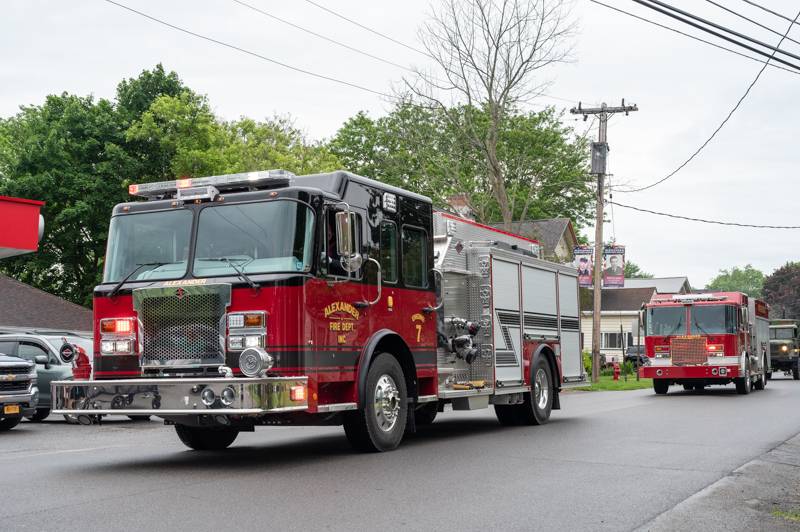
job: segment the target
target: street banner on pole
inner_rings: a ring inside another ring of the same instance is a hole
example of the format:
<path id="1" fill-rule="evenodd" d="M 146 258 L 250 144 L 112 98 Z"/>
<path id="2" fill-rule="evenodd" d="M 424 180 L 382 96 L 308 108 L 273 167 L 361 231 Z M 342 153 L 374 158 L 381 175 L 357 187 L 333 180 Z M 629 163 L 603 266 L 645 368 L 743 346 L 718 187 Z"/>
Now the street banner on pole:
<path id="1" fill-rule="evenodd" d="M 603 259 L 602 286 L 606 288 L 616 287 L 620 288 L 624 287 L 625 246 L 607 246 L 604 248 Z"/>
<path id="2" fill-rule="evenodd" d="M 579 286 L 583 288 L 590 288 L 593 284 L 593 257 L 594 251 L 593 247 L 579 246 L 574 248 L 574 265 L 578 272 L 578 278 Z"/>

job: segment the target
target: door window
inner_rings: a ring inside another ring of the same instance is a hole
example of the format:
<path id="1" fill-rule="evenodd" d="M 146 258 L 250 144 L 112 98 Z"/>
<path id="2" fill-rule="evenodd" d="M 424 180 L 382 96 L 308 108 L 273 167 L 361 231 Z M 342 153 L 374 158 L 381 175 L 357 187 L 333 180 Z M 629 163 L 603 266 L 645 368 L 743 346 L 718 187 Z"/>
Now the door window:
<path id="1" fill-rule="evenodd" d="M 404 282 L 406 286 L 423 288 L 427 287 L 427 239 L 426 234 L 423 230 L 405 226 L 402 230 L 402 265 Z"/>
<path id="2" fill-rule="evenodd" d="M 20 342 L 17 355 L 19 357 L 35 363 L 35 357 L 41 355 L 46 356 L 52 363 L 52 358 L 47 350 L 37 344 L 26 342 Z"/>

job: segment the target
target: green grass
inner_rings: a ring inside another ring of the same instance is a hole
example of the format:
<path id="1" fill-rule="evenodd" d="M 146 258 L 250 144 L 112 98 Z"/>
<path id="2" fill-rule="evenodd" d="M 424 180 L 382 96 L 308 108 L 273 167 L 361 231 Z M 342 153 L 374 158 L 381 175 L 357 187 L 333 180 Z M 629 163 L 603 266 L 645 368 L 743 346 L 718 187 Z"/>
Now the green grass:
<path id="1" fill-rule="evenodd" d="M 790 521 L 796 522 L 800 522 L 800 511 L 791 511 L 773 510 L 772 515 L 776 517 L 780 517 Z"/>
<path id="2" fill-rule="evenodd" d="M 591 384 L 591 386 L 575 388 L 576 390 L 591 391 L 624 391 L 642 389 L 652 388 L 652 379 L 641 379 L 637 382 L 635 375 L 629 375 L 626 382 L 622 375 L 618 381 L 614 381 L 612 376 L 600 376 L 599 382 Z"/>

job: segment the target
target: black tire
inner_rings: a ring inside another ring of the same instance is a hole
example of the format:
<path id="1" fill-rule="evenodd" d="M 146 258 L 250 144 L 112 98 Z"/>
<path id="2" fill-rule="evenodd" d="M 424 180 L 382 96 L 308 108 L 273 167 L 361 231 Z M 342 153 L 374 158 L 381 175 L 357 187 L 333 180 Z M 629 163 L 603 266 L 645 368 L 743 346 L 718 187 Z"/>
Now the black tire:
<path id="1" fill-rule="evenodd" d="M 753 387 L 752 381 L 749 369 L 746 369 L 744 377 L 740 377 L 735 379 L 735 384 L 737 393 L 741 395 L 747 395 L 752 391 Z"/>
<path id="2" fill-rule="evenodd" d="M 523 403 L 514 405 L 495 405 L 495 413 L 498 420 L 503 426 L 540 425 L 547 423 L 551 414 L 555 389 L 554 383 L 549 365 L 544 357 L 539 357 L 534 364 L 532 375 L 533 387 L 532 392 L 523 393 Z"/>
<path id="3" fill-rule="evenodd" d="M 152 418 L 151 417 L 150 415 L 129 415 L 128 418 L 133 421 L 148 421 Z"/>
<path id="4" fill-rule="evenodd" d="M 694 385 L 688 384 L 683 384 L 683 389 L 686 391 L 692 391 L 695 389 Z"/>
<path id="5" fill-rule="evenodd" d="M 414 411 L 415 421 L 416 426 L 425 426 L 433 423 L 438 413 L 438 402 L 429 402 Z"/>
<path id="6" fill-rule="evenodd" d="M 794 368 L 792 370 L 792 374 L 793 380 L 800 380 L 800 369 L 797 364 L 796 364 Z"/>
<path id="7" fill-rule="evenodd" d="M 230 446 L 238 436 L 239 430 L 228 428 L 219 428 L 193 427 L 185 425 L 177 424 L 175 426 L 176 432 L 181 441 L 188 447 L 194 450 L 204 451 L 207 450 L 223 450 Z"/>
<path id="8" fill-rule="evenodd" d="M 664 379 L 653 379 L 653 384 L 654 392 L 659 395 L 664 395 L 668 393 L 669 386 L 669 382 Z"/>
<path id="9" fill-rule="evenodd" d="M 406 428 L 408 412 L 407 391 L 404 373 L 398 361 L 390 353 L 379 353 L 374 358 L 369 368 L 366 381 L 365 395 L 362 408 L 358 410 L 346 412 L 343 423 L 346 436 L 351 445 L 357 450 L 365 452 L 383 452 L 395 449 L 401 442 Z M 379 411 L 376 407 L 376 401 L 381 401 L 384 407 Z"/>
<path id="10" fill-rule="evenodd" d="M 32 416 L 28 417 L 29 420 L 35 422 L 39 422 L 43 420 L 48 417 L 50 413 L 50 409 L 46 408 L 42 408 L 40 409 L 36 409 L 35 413 Z"/>
<path id="11" fill-rule="evenodd" d="M 704 391 L 705 387 L 703 384 L 698 384 L 693 386 L 694 391 L 699 392 L 700 392 Z"/>
<path id="12" fill-rule="evenodd" d="M 21 418 L 8 418 L 0 419 L 0 432 L 7 431 L 12 429 L 20 423 Z"/>

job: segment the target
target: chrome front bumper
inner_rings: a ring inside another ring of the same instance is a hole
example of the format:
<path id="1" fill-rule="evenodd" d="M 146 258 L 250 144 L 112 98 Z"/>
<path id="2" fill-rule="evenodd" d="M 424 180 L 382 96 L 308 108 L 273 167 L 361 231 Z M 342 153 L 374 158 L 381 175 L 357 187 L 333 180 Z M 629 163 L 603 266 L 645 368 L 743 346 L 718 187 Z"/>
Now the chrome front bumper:
<path id="1" fill-rule="evenodd" d="M 164 416 L 195 415 L 255 415 L 307 410 L 308 390 L 307 377 L 265 377 L 261 378 L 161 378 L 83 381 L 58 381 L 52 383 L 53 413 L 77 415 L 86 414 L 148 415 Z M 236 395 L 230 405 L 224 405 L 220 399 L 223 389 L 231 387 Z M 215 401 L 208 407 L 203 401 L 200 394 L 208 387 L 214 392 Z M 292 399 L 292 388 L 298 400 Z"/>

